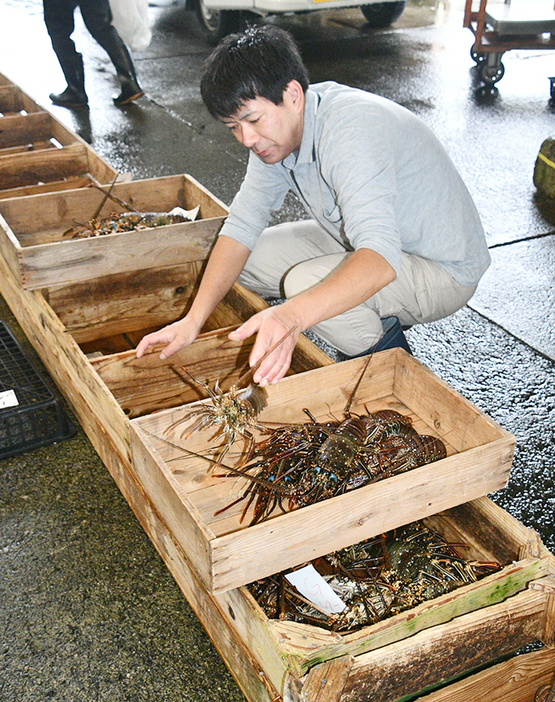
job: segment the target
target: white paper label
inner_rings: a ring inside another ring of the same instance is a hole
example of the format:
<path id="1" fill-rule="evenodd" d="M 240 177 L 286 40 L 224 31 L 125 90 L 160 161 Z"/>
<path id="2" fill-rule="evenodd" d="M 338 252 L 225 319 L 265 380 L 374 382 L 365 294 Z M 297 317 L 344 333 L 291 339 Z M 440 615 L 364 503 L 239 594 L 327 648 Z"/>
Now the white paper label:
<path id="1" fill-rule="evenodd" d="M 329 585 L 316 570 L 312 565 L 308 565 L 285 576 L 288 581 L 308 600 L 325 613 L 329 614 L 342 612 L 346 607 L 345 603 L 339 598 Z"/>
<path id="2" fill-rule="evenodd" d="M 0 409 L 5 409 L 10 407 L 14 407 L 19 405 L 15 391 L 12 389 L 6 391 L 0 392 Z"/>

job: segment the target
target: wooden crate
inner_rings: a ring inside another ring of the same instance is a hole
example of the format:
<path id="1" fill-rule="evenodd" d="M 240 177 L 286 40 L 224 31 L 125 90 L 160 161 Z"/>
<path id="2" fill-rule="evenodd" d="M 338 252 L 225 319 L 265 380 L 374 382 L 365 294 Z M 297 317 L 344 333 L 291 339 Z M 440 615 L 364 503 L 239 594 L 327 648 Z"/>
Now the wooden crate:
<path id="1" fill-rule="evenodd" d="M 431 688 L 448 683 L 538 640 L 553 647 L 555 615 L 555 560 L 533 531 L 526 528 L 487 498 L 480 498 L 424 520 L 453 539 L 468 542 L 467 556 L 482 559 L 497 559 L 507 564 L 500 572 L 377 624 L 349 634 L 338 634 L 313 626 L 268 619 L 243 586 L 214 596 L 207 593 L 171 530 L 172 539 L 167 538 L 167 526 L 149 500 L 150 509 L 143 514 L 149 522 L 147 530 L 194 609 L 201 605 L 200 619 L 211 633 L 216 628 L 215 642 L 225 659 L 225 647 L 230 640 L 235 640 L 235 648 L 228 652 L 227 662 L 249 700 L 280 702 L 399 702 L 427 694 Z M 446 688 L 436 702 L 466 702 L 474 697 L 450 697 Z M 245 653 L 249 664 L 236 658 Z M 159 521 L 152 519 L 152 509 Z M 512 683 L 520 689 L 519 680 Z"/>
<path id="2" fill-rule="evenodd" d="M 553 599 L 544 583 L 555 571 L 552 560 L 535 535 L 486 498 L 453 509 L 440 518 L 448 534 L 465 536 L 478 556 L 508 563 L 501 573 L 465 588 L 382 624 L 348 635 L 338 635 L 313 627 L 268 620 L 243 586 L 214 596 L 207 591 L 188 558 L 187 544 L 182 544 L 156 506 L 131 461 L 125 436 L 129 422 L 124 410 L 131 406 L 125 399 L 120 406 L 112 392 L 124 392 L 116 385 L 120 373 L 126 372 L 134 354 L 126 352 L 101 355 L 118 344 L 117 316 L 136 308 L 135 318 L 123 317 L 119 329 L 146 327 L 151 310 L 158 323 L 167 321 L 186 305 L 187 292 L 176 292 L 179 280 L 188 288 L 183 267 L 144 275 L 118 276 L 101 281 L 40 291 L 24 290 L 0 256 L 0 290 L 85 429 L 91 441 L 250 702 L 346 702 L 355 682 L 373 677 L 372 657 L 389 649 L 400 670 L 404 670 L 422 646 L 430 654 L 417 662 L 428 675 L 418 675 L 419 689 L 456 676 L 537 638 L 553 644 Z M 223 317 L 244 316 L 256 299 L 238 289 L 213 322 L 218 325 Z M 305 363 L 331 363 L 309 346 L 305 353 Z M 155 352 L 147 358 L 152 369 L 159 368 Z M 224 338 L 221 351 L 230 352 Z M 368 700 L 368 687 L 360 699 Z M 426 642 L 436 642 L 431 652 Z M 378 702 L 387 698 L 370 696 Z M 413 641 L 415 650 L 405 647 Z M 204 350 L 199 357 L 212 355 Z M 478 653 L 475 641 L 481 641 Z"/>
<path id="3" fill-rule="evenodd" d="M 113 169 L 91 149 L 83 143 L 76 143 L 58 148 L 0 155 L 0 199 L 8 198 L 83 187 L 92 183 L 110 183 L 117 177 L 117 172 Z"/>
<path id="4" fill-rule="evenodd" d="M 227 213 L 226 207 L 194 179 L 187 174 L 114 184 L 111 194 L 134 209 L 143 212 L 159 211 L 166 212 L 177 206 L 188 210 L 200 206 L 198 220 L 149 229 L 78 239 L 73 239 L 63 234 L 78 222 L 85 223 L 91 219 L 102 203 L 109 186 L 101 190 L 95 187 L 33 196 L 0 200 L 0 251 L 25 288 L 35 288 L 93 279 L 113 274 L 148 269 L 157 269 L 174 264 L 205 260 Z M 98 216 L 106 217 L 115 212 L 120 213 L 130 209 L 108 197 Z"/>
<path id="5" fill-rule="evenodd" d="M 218 593 L 293 566 L 504 487 L 508 479 L 515 439 L 402 349 L 392 349 L 374 355 L 358 389 L 352 411 L 362 413 L 390 407 L 410 416 L 418 433 L 438 435 L 447 446 L 448 458 L 286 514 L 277 509 L 271 519 L 248 528 L 249 513 L 241 523 L 243 503 L 214 516 L 241 494 L 248 482 L 243 479 L 221 479 L 208 470 L 206 461 L 186 454 L 163 440 L 179 445 L 183 426 L 168 430 L 192 409 L 186 406 L 133 421 L 133 459 L 136 471 L 169 526 L 187 548 L 188 556 L 210 592 Z M 261 423 L 307 422 L 305 407 L 320 421 L 340 416 L 366 361 L 365 357 L 308 372 L 284 380 L 268 389 L 268 405 L 259 416 Z M 198 431 L 189 437 L 184 448 L 207 455 L 211 433 Z"/>
<path id="6" fill-rule="evenodd" d="M 339 702 L 396 702 L 415 698 L 525 646 L 539 640 L 553 647 L 555 618 L 555 559 L 541 543 L 535 532 L 526 528 L 487 498 L 480 498 L 424 520 L 429 525 L 452 539 L 469 544 L 465 556 L 482 560 L 497 560 L 507 565 L 499 572 L 377 624 L 348 634 L 337 634 L 309 625 L 267 619 L 244 586 L 215 596 L 228 625 L 236 631 L 282 699 L 297 702 L 304 700 Z M 450 697 L 445 690 L 437 700 L 457 702 L 478 699 L 472 696 Z"/>
<path id="7" fill-rule="evenodd" d="M 82 138 L 67 128 L 16 85 L 3 76 L 0 82 L 0 186 L 0 199 L 85 187 L 93 182 L 100 183 L 111 183 L 118 173 L 92 149 Z"/>
<path id="8" fill-rule="evenodd" d="M 552 568 L 549 575 L 530 582 L 528 588 L 501 603 L 464 615 L 381 649 L 358 656 L 343 656 L 315 666 L 301 682 L 290 678 L 288 699 L 298 702 L 305 699 L 345 702 L 402 702 L 409 700 L 424 702 L 464 702 L 478 700 L 490 702 L 533 702 L 536 689 L 553 677 L 553 664 L 555 581 Z M 550 647 L 538 655 L 530 654 L 531 658 L 513 658 L 502 666 L 476 673 L 493 661 L 509 656 L 521 647 L 540 641 Z M 443 684 L 447 686 L 430 694 L 426 692 Z M 463 678 L 460 683 L 447 684 L 455 678 Z M 530 674 L 528 679 L 519 678 L 523 674 Z"/>
<path id="9" fill-rule="evenodd" d="M 82 139 L 55 119 L 53 115 L 45 111 L 24 114 L 15 114 L 9 115 L 0 120 L 0 155 L 4 155 L 39 150 L 56 148 L 57 145 L 69 145 L 73 143 L 85 143 Z"/>

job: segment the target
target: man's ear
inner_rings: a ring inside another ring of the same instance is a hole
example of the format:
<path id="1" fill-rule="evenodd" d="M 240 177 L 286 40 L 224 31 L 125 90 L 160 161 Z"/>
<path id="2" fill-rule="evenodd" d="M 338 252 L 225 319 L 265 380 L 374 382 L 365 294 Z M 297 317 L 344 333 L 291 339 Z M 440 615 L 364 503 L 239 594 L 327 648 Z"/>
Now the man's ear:
<path id="1" fill-rule="evenodd" d="M 288 99 L 290 103 L 296 110 L 296 111 L 301 112 L 304 108 L 304 91 L 300 83 L 296 80 L 291 80 L 286 87 L 284 93 L 284 99 Z"/>

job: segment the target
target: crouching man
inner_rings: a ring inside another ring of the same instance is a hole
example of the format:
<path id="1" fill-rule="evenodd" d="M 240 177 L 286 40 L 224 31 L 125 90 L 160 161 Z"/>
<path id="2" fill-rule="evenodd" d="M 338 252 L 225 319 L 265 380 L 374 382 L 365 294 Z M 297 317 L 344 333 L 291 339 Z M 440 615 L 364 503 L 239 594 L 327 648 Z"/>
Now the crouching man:
<path id="1" fill-rule="evenodd" d="M 408 348 L 401 328 L 438 319 L 452 314 L 468 302 L 490 261 L 479 216 L 464 183 L 441 144 L 424 122 L 400 105 L 364 91 L 331 82 L 309 85 L 307 72 L 292 37 L 285 31 L 268 25 L 226 37 L 209 58 L 201 82 L 201 93 L 208 110 L 250 151 L 247 172 L 210 257 L 196 297 L 188 314 L 182 319 L 142 339 L 136 351 L 139 358 L 152 344 L 166 344 L 161 359 L 193 342 L 211 312 L 236 281 L 265 297 L 285 298 L 284 302 L 252 316 L 229 336 L 238 341 L 257 334 L 249 362 L 253 365 L 292 328 L 294 332 L 262 361 L 253 378 L 262 385 L 276 382 L 286 374 L 299 333 L 310 328 L 348 357 L 399 344 Z M 267 227 L 272 212 L 279 208 L 289 190 L 294 190 L 310 219 Z"/>

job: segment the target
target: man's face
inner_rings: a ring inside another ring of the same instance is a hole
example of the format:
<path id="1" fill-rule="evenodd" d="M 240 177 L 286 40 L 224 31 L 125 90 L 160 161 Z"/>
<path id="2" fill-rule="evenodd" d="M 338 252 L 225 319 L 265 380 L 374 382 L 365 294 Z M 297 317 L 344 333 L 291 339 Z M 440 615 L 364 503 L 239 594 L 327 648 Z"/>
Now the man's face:
<path id="1" fill-rule="evenodd" d="M 232 116 L 222 120 L 241 144 L 243 144 L 267 164 L 272 164 L 280 162 L 293 152 L 299 150 L 302 137 L 304 102 L 304 94 L 301 87 L 296 87 L 296 81 L 292 81 L 284 92 L 282 105 L 276 105 L 265 98 L 259 97 L 248 101 Z"/>

